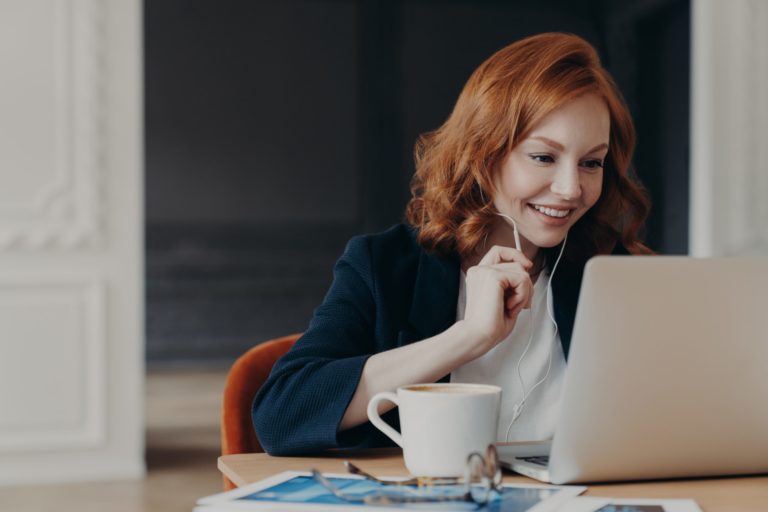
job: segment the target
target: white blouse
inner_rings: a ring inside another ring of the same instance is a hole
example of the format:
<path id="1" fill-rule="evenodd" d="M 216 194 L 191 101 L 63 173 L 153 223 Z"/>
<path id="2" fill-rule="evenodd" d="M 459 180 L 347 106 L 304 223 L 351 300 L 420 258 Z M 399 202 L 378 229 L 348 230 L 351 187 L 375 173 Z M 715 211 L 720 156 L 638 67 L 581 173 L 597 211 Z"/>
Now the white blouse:
<path id="1" fill-rule="evenodd" d="M 451 382 L 494 384 L 502 388 L 501 408 L 497 433 L 497 441 L 527 441 L 551 439 L 557 419 L 566 364 L 559 335 L 555 336 L 554 326 L 547 311 L 547 286 L 550 276 L 542 271 L 534 286 L 534 294 L 531 309 L 521 311 L 513 330 L 507 338 L 484 355 L 454 370 L 451 375 Z M 551 367 L 548 377 L 528 396 L 522 412 L 509 431 L 509 437 L 504 439 L 513 416 L 513 409 L 524 397 L 517 371 L 518 363 L 529 340 L 532 323 L 534 330 L 532 343 L 519 368 L 525 387 L 525 392 L 529 392 L 546 374 L 549 361 L 549 350 L 553 350 Z M 466 275 L 462 270 L 461 274 L 457 310 L 457 321 L 463 319 L 466 305 Z M 549 296 L 549 307 L 552 308 L 552 300 Z"/>

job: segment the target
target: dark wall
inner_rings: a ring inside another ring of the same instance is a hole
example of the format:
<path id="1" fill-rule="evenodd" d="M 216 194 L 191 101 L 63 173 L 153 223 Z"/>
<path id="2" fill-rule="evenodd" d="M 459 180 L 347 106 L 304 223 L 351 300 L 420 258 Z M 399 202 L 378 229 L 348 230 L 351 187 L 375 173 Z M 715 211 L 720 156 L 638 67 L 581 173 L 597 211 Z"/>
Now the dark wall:
<path id="1" fill-rule="evenodd" d="M 154 0 L 146 2 L 147 221 L 151 223 L 219 223 L 354 222 L 357 216 L 357 80 L 358 40 L 356 4 L 346 2 L 244 1 Z"/>
<path id="2" fill-rule="evenodd" d="M 483 60 L 502 46 L 527 35 L 554 30 L 574 32 L 593 42 L 619 83 L 639 125 L 637 169 L 658 206 L 647 237 L 656 250 L 685 252 L 687 241 L 687 191 L 689 8 L 688 1 L 485 1 L 285 0 L 272 2 L 191 0 L 153 0 L 145 2 L 147 263 L 148 360 L 155 361 L 231 358 L 263 339 L 303 330 L 330 282 L 332 266 L 350 235 L 382 229 L 400 220 L 409 195 L 408 184 L 413 171 L 412 148 L 418 134 L 436 128 L 447 117 L 466 79 Z"/>
<path id="3" fill-rule="evenodd" d="M 643 50 L 637 58 L 638 80 L 638 107 L 635 114 L 635 120 L 640 134 L 635 163 L 655 202 L 648 220 L 648 244 L 666 253 L 685 254 L 688 250 L 689 168 L 689 100 L 690 68 L 689 64 L 690 46 L 690 9 L 686 2 L 678 2 L 663 6 L 653 15 L 645 18 L 635 27 L 638 44 Z"/>
<path id="4" fill-rule="evenodd" d="M 301 330 L 328 286 L 331 269 L 345 242 L 358 229 L 361 177 L 358 173 L 358 107 L 359 13 L 355 2 L 343 2 L 154 0 L 145 3 L 146 120 L 147 316 L 147 356 L 150 361 L 195 360 L 232 357 L 261 340 Z"/>

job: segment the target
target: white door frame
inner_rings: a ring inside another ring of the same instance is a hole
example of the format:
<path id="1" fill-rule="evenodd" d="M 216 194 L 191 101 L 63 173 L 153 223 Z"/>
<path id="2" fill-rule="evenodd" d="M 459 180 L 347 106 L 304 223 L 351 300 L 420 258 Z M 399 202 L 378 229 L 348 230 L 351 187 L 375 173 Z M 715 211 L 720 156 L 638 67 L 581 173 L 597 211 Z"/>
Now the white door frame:
<path id="1" fill-rule="evenodd" d="M 141 478 L 144 474 L 143 356 L 144 352 L 142 12 L 140 0 L 3 0 L 0 4 L 0 64 L 3 76 L 0 92 L 0 485 L 110 479 Z"/>
<path id="2" fill-rule="evenodd" d="M 768 110 L 768 2 L 760 0 L 692 0 L 692 76 L 690 204 L 690 253 L 695 256 L 768 254 Z"/>

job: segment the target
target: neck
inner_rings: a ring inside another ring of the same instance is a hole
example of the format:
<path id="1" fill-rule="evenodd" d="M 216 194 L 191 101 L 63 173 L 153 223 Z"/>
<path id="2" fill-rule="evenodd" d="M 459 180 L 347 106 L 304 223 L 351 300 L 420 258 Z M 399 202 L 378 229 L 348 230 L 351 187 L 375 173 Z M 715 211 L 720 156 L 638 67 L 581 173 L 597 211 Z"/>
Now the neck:
<path id="1" fill-rule="evenodd" d="M 462 269 L 466 271 L 470 267 L 476 265 L 490 248 L 496 245 L 515 248 L 514 230 L 510 222 L 500 217 L 494 221 L 491 231 L 484 244 L 478 248 L 477 254 L 470 259 L 462 262 Z M 545 256 L 539 247 L 527 240 L 524 236 L 520 235 L 521 250 L 526 257 L 534 263 L 532 274 L 538 274 L 543 266 L 544 262 L 539 260 Z"/>
<path id="2" fill-rule="evenodd" d="M 500 216 L 494 223 L 491 230 L 485 250 L 495 245 L 500 245 L 508 247 L 515 247 L 514 228 L 511 222 Z M 528 259 L 535 263 L 537 258 L 542 254 L 540 248 L 525 238 L 522 234 L 518 233 L 521 246 L 519 248 Z"/>

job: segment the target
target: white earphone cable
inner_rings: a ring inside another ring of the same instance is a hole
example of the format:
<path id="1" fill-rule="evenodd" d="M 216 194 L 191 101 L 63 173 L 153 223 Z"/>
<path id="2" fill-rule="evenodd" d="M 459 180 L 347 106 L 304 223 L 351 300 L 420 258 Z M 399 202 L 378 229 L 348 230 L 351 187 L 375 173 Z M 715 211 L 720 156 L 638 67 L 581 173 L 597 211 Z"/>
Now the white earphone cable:
<path id="1" fill-rule="evenodd" d="M 548 365 L 545 374 L 530 390 L 526 391 L 525 384 L 521 371 L 521 365 L 532 344 L 534 333 L 535 310 L 532 306 L 530 317 L 529 339 L 523 352 L 516 365 L 516 370 L 523 394 L 522 400 L 513 406 L 513 416 L 509 424 L 505 434 L 505 441 L 509 441 L 509 436 L 513 425 L 522 413 L 528 398 L 538 386 L 545 382 L 551 371 L 553 352 L 552 345 L 557 341 L 558 326 L 551 307 L 552 283 L 557 267 L 563 254 L 567 239 L 567 232 L 554 265 L 547 284 L 547 296 L 546 301 L 547 313 L 554 326 L 554 332 L 552 340 L 549 347 L 548 356 Z M 516 248 L 520 250 L 519 236 L 516 223 L 511 217 L 501 213 L 496 214 L 510 221 L 513 226 Z"/>

